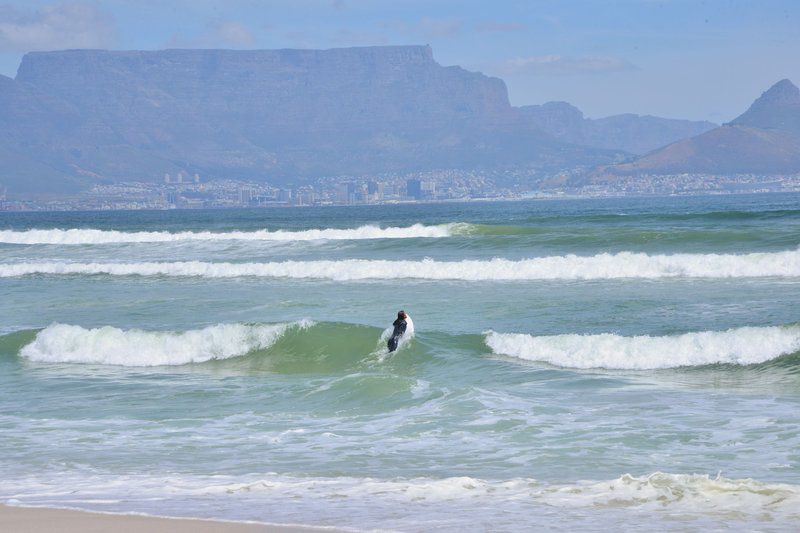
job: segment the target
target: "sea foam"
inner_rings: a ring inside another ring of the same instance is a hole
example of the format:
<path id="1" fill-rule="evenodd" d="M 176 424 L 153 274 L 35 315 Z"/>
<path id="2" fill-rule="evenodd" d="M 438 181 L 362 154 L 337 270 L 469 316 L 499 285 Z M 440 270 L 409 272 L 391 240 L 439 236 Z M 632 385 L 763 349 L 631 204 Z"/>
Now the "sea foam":
<path id="1" fill-rule="evenodd" d="M 108 326 L 90 329 L 68 324 L 52 324 L 38 333 L 33 341 L 22 348 L 19 355 L 34 361 L 53 363 L 85 363 L 130 366 L 147 366 L 180 365 L 234 357 L 245 355 L 255 350 L 268 348 L 290 329 L 308 327 L 313 324 L 306 320 L 289 323 L 256 325 L 240 324 L 220 324 L 186 332 L 126 330 Z"/>
<path id="2" fill-rule="evenodd" d="M 79 263 L 65 262 L 25 262 L 0 264 L 0 277 L 12 277 L 36 274 L 63 275 L 87 275 L 201 277 L 215 278 L 258 277 L 338 280 L 399 279 L 489 281 L 618 279 L 623 278 L 735 278 L 758 277 L 800 277 L 800 250 L 739 254 L 692 254 L 652 255 L 628 252 L 590 256 L 552 256 L 518 260 L 496 258 L 490 260 L 436 261 L 431 259 L 417 260 L 365 260 L 361 259 L 249 263 L 203 262 Z"/>
<path id="3" fill-rule="evenodd" d="M 623 475 L 619 478 L 607 481 L 549 488 L 539 493 L 541 499 L 553 506 L 608 508 L 632 507 L 660 512 L 672 510 L 704 516 L 718 513 L 733 514 L 740 518 L 778 512 L 788 513 L 797 518 L 797 506 L 800 502 L 800 487 L 786 484 L 761 482 L 750 479 L 732 479 L 719 476 L 714 477 L 698 474 L 676 474 L 657 472 L 644 476 Z"/>
<path id="4" fill-rule="evenodd" d="M 336 240 L 393 239 L 416 238 L 438 238 L 451 236 L 454 231 L 464 232 L 466 224 L 448 224 L 428 226 L 419 224 L 406 227 L 391 227 L 383 228 L 373 225 L 365 225 L 357 228 L 345 229 L 329 228 L 294 231 L 278 230 L 274 231 L 264 230 L 250 231 L 214 232 L 205 231 L 201 232 L 127 232 L 112 230 L 86 229 L 33 229 L 22 231 L 4 230 L 0 231 L 0 243 L 15 244 L 41 244 L 74 245 L 125 243 L 149 243 L 191 241 L 224 241 L 228 240 L 251 241 L 291 241 Z"/>
<path id="5" fill-rule="evenodd" d="M 778 357 L 800 351 L 800 325 L 770 327 L 745 327 L 721 331 L 694 332 L 670 336 L 635 336 L 627 337 L 614 334 L 581 335 L 573 334 L 542 336 L 488 332 L 485 337 L 486 344 L 495 354 L 548 363 L 560 367 L 585 369 L 592 368 L 644 370 L 722 364 L 748 365 L 762 363 Z"/>

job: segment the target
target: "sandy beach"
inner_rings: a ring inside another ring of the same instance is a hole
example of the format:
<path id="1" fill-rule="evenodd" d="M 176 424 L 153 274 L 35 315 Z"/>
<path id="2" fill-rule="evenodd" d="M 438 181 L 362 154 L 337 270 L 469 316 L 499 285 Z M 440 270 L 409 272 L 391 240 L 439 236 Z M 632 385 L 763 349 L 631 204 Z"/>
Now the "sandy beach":
<path id="1" fill-rule="evenodd" d="M 61 509 L 21 507 L 0 505 L 0 531 L 19 533 L 44 533 L 57 531 L 61 533 L 104 533 L 110 531 L 117 533 L 140 533 L 144 531 L 155 533 L 165 532 L 176 533 L 304 533 L 336 530 L 324 528 L 259 524 L 180 518 L 171 518 L 116 514 L 96 513 Z"/>

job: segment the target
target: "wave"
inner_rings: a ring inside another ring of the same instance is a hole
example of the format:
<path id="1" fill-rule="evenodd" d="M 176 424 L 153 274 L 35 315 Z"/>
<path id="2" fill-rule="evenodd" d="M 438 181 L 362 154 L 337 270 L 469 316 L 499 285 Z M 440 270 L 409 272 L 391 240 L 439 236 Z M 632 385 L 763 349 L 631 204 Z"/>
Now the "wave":
<path id="1" fill-rule="evenodd" d="M 623 523 L 633 529 L 669 531 L 731 530 L 736 531 L 794 531 L 800 515 L 800 485 L 693 474 L 654 473 L 640 476 L 625 474 L 616 479 L 549 484 L 531 478 L 487 479 L 476 477 L 418 477 L 310 476 L 274 473 L 237 475 L 208 475 L 171 473 L 127 474 L 90 468 L 54 471 L 22 476 L 6 475 L 0 488 L 0 499 L 11 505 L 62 507 L 168 516 L 193 514 L 197 517 L 294 523 L 301 522 L 340 530 L 443 531 L 600 531 Z"/>
<path id="2" fill-rule="evenodd" d="M 327 374 L 354 370 L 370 364 L 384 362 L 387 354 L 386 343 L 380 328 L 356 324 L 302 320 L 274 324 L 219 324 L 189 331 L 152 331 L 111 327 L 85 328 L 80 326 L 56 323 L 40 330 L 24 330 L 0 337 L 0 355 L 16 354 L 31 361 L 47 363 L 78 363 L 135 367 L 176 366 L 198 363 L 222 365 L 229 371 L 284 373 L 316 373 Z M 403 349 L 412 344 L 404 342 Z"/>
<path id="3" fill-rule="evenodd" d="M 185 494 L 201 497 L 265 494 L 298 502 L 314 499 L 343 501 L 348 499 L 355 504 L 367 503 L 381 507 L 388 503 L 391 510 L 398 501 L 453 503 L 459 500 L 474 500 L 477 496 L 498 506 L 521 501 L 540 502 L 558 508 L 637 508 L 648 511 L 685 512 L 702 516 L 720 513 L 735 513 L 740 518 L 771 512 L 799 516 L 800 486 L 791 484 L 762 482 L 747 478 L 738 479 L 702 474 L 677 474 L 658 472 L 640 476 L 624 474 L 615 479 L 554 484 L 544 483 L 532 478 L 519 478 L 491 480 L 467 476 L 438 478 L 428 477 L 396 478 L 295 476 L 275 473 L 238 477 L 221 475 L 211 476 L 123 476 L 124 481 L 108 473 L 87 476 L 83 471 L 66 479 L 57 479 L 64 492 L 52 487 L 52 476 L 47 483 L 36 483 L 34 490 L 29 488 L 30 479 L 6 481 L 7 491 L 29 502 L 41 497 L 36 490 L 43 485 L 49 488 L 45 496 L 66 496 L 79 499 L 84 494 L 118 494 L 122 487 L 129 501 L 134 501 L 131 490 L 146 498 L 157 497 L 166 490 L 172 497 Z"/>
<path id="4" fill-rule="evenodd" d="M 586 369 L 594 368 L 638 370 L 702 366 L 717 364 L 750 365 L 762 363 L 800 351 L 800 325 L 770 327 L 745 327 L 720 331 L 694 332 L 671 336 L 637 336 L 627 337 L 614 334 L 581 335 L 573 334 L 542 336 L 488 332 L 485 336 L 485 343 L 495 354 L 548 363 L 560 367 Z"/>
<path id="5" fill-rule="evenodd" d="M 714 478 L 707 475 L 691 474 L 675 474 L 657 472 L 644 476 L 635 476 L 627 474 L 611 481 L 580 484 L 548 489 L 539 493 L 546 503 L 557 506 L 607 508 L 632 507 L 656 511 L 671 510 L 698 513 L 703 516 L 716 513 L 733 513 L 742 518 L 772 511 L 786 511 L 797 517 L 797 506 L 800 502 L 800 487 L 788 484 L 759 482 L 751 479 L 729 479 L 719 475 Z"/>
<path id="6" fill-rule="evenodd" d="M 108 326 L 88 329 L 79 326 L 55 323 L 40 331 L 32 341 L 20 350 L 21 356 L 36 362 L 61 363 L 86 363 L 127 366 L 150 366 L 179 365 L 225 359 L 245 355 L 255 350 L 268 348 L 291 329 L 305 329 L 314 324 L 308 321 L 264 325 L 220 324 L 186 332 L 126 330 Z"/>
<path id="7" fill-rule="evenodd" d="M 424 478 L 385 480 L 370 478 L 304 479 L 266 479 L 247 482 L 207 486 L 200 492 L 207 494 L 229 494 L 289 490 L 295 498 L 301 498 L 308 492 L 332 492 L 345 497 L 371 496 L 396 496 L 413 501 L 500 496 L 538 500 L 559 507 L 631 507 L 659 509 L 675 508 L 698 511 L 704 514 L 711 512 L 739 511 L 743 513 L 783 509 L 796 512 L 796 505 L 800 503 L 800 487 L 788 484 L 759 482 L 751 479 L 731 479 L 720 476 L 712 477 L 700 474 L 675 474 L 657 472 L 643 476 L 623 475 L 618 478 L 605 481 L 558 485 L 546 485 L 529 478 L 491 481 L 472 477 Z"/>
<path id="8" fill-rule="evenodd" d="M 224 241 L 228 240 L 249 241 L 285 241 L 341 240 L 428 238 L 448 237 L 456 233 L 469 233 L 469 224 L 452 223 L 432 226 L 417 224 L 406 227 L 392 227 L 382 228 L 372 224 L 350 229 L 338 229 L 334 228 L 294 231 L 278 230 L 274 231 L 264 230 L 253 231 L 213 232 L 206 231 L 200 232 L 127 232 L 112 230 L 86 229 L 31 229 L 23 231 L 0 230 L 0 243 L 13 244 L 40 244 L 73 245 L 127 243 L 151 243 L 189 241 Z"/>
<path id="9" fill-rule="evenodd" d="M 590 256 L 565 255 L 519 260 L 498 259 L 444 262 L 427 259 L 416 261 L 365 260 L 361 259 L 253 263 L 205 262 L 80 263 L 66 262 L 28 262 L 0 264 L 0 277 L 17 277 L 35 274 L 58 275 L 89 275 L 194 277 L 217 278 L 254 277 L 337 280 L 335 281 L 403 279 L 486 281 L 622 279 L 626 278 L 656 279 L 663 278 L 736 278 L 759 277 L 800 277 L 800 250 L 779 252 L 740 254 L 694 254 L 652 255 L 628 252 Z"/>

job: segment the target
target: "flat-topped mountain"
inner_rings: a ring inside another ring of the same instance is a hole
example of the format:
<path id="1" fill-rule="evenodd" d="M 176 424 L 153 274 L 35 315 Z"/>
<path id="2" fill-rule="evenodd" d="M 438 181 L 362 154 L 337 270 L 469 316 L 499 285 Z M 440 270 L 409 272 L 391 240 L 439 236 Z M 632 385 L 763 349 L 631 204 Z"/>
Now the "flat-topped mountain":
<path id="1" fill-rule="evenodd" d="M 511 168 L 554 170 L 611 163 L 707 129 L 710 124 L 625 115 L 592 121 L 568 104 L 556 103 L 518 108 L 510 105 L 503 80 L 436 63 L 429 46 L 390 46 L 319 50 L 188 50 L 132 51 L 78 50 L 30 53 L 24 56 L 15 79 L 0 77 L 0 153 L 5 163 L 0 170 L 0 182 L 12 193 L 68 192 L 93 183 L 121 180 L 154 181 L 182 170 L 209 178 L 238 178 L 296 183 L 314 177 L 461 168 L 497 170 Z"/>
<path id="2" fill-rule="evenodd" d="M 512 165 L 551 168 L 612 161 L 616 152 L 566 144 L 524 122 L 509 103 L 504 81 L 457 67 L 439 66 L 428 46 L 391 46 L 321 50 L 195 50 L 127 51 L 77 50 L 29 53 L 24 57 L 15 80 L 5 79 L 0 84 L 0 123 L 7 125 L 0 148 L 13 163 L 0 170 L 0 182 L 13 191 L 42 191 L 58 181 L 57 190 L 101 180 L 160 180 L 164 174 L 184 170 L 214 177 L 231 177 L 277 181 L 329 175 L 412 171 L 439 168 L 500 168 Z"/>
<path id="3" fill-rule="evenodd" d="M 658 174 L 663 175 L 685 173 L 734 174 L 775 174 L 800 172 L 800 91 L 788 80 L 782 80 L 774 85 L 752 104 L 747 111 L 729 123 L 692 138 L 677 142 L 646 155 L 632 162 L 603 169 L 612 174 Z"/>

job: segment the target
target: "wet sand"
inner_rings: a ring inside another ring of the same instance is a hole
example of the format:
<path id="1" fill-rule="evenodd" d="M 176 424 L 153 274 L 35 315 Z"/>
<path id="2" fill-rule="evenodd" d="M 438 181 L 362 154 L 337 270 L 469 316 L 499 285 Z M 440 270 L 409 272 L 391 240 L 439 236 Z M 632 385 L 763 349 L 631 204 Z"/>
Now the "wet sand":
<path id="1" fill-rule="evenodd" d="M 0 531 L 19 533 L 105 533 L 111 531 L 118 533 L 166 532 L 173 533 L 313 533 L 339 531 L 334 529 L 290 525 L 290 526 L 194 519 L 153 517 L 134 515 L 95 513 L 72 510 L 7 506 L 0 504 Z"/>

